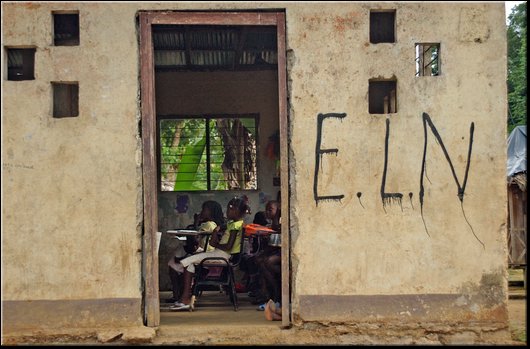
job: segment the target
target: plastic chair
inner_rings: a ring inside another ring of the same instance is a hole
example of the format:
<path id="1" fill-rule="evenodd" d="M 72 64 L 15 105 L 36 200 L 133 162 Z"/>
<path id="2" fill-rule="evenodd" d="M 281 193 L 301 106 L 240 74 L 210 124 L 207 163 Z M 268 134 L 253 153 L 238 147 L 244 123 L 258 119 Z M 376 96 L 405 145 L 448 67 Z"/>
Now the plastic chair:
<path id="1" fill-rule="evenodd" d="M 229 260 L 222 257 L 208 257 L 202 260 L 196 267 L 195 278 L 192 293 L 193 296 L 197 298 L 201 295 L 203 290 L 209 290 L 224 289 L 227 293 L 234 307 L 234 311 L 238 311 L 238 306 L 237 295 L 235 285 L 234 269 L 240 264 L 243 252 L 244 238 L 241 234 L 241 238 L 240 253 L 232 254 Z"/>

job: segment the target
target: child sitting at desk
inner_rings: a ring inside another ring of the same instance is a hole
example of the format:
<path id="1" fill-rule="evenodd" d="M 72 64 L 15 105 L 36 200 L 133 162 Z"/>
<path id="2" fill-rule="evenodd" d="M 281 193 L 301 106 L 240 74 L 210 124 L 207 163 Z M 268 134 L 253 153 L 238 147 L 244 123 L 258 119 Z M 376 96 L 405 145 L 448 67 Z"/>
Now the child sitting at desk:
<path id="1" fill-rule="evenodd" d="M 256 264 L 258 268 L 261 279 L 260 281 L 261 291 L 259 296 L 263 297 L 272 299 L 277 306 L 279 306 L 281 299 L 281 249 L 279 246 L 275 246 L 268 244 L 256 257 Z M 266 207 L 266 214 L 272 221 L 271 228 L 277 231 L 277 233 L 281 234 L 281 221 L 280 202 L 276 201 L 270 201 Z M 265 310 L 266 304 L 265 302 L 260 304 L 257 310 Z"/>
<path id="2" fill-rule="evenodd" d="M 247 272 L 249 296 L 256 299 L 250 301 L 254 304 L 260 304 L 259 310 L 264 310 L 268 297 L 274 298 L 271 285 L 270 284 L 272 280 L 269 271 L 269 266 L 276 264 L 275 258 L 281 256 L 279 247 L 268 246 L 268 238 L 255 235 L 252 239 L 255 245 L 252 253 L 245 255 L 243 260 L 242 269 Z M 281 232 L 280 217 L 281 217 L 280 208 L 280 202 L 273 200 L 267 202 L 263 217 L 264 221 L 260 222 L 257 213 L 254 222 L 268 227 L 279 233 Z M 256 244 L 259 239 L 261 241 Z"/>
<path id="3" fill-rule="evenodd" d="M 180 263 L 184 269 L 183 278 L 184 283 L 182 296 L 180 302 L 176 302 L 170 309 L 175 310 L 186 310 L 193 309 L 193 304 L 191 294 L 192 279 L 195 272 L 195 265 L 200 263 L 204 258 L 211 257 L 222 257 L 228 260 L 232 254 L 240 253 L 243 223 L 243 217 L 251 211 L 246 200 L 241 198 L 236 197 L 229 201 L 227 208 L 227 215 L 228 221 L 226 227 L 217 226 L 214 231 L 210 240 L 209 244 L 214 247 L 214 250 L 200 253 L 193 255 L 181 260 Z"/>
<path id="4" fill-rule="evenodd" d="M 202 252 L 206 237 L 202 237 L 201 242 L 194 237 L 188 236 L 186 240 L 186 244 L 178 249 L 168 263 L 169 269 L 169 275 L 171 280 L 173 295 L 172 299 L 166 300 L 172 303 L 178 302 L 183 292 L 183 286 L 184 282 L 183 278 L 184 268 L 180 262 L 183 259 L 196 253 L 197 251 Z M 218 202 L 210 200 L 203 203 L 201 211 L 199 215 L 195 217 L 194 228 L 200 231 L 212 233 L 218 226 L 224 226 L 224 218 L 222 208 Z M 211 251 L 216 249 L 209 244 L 208 243 L 206 251 Z"/>

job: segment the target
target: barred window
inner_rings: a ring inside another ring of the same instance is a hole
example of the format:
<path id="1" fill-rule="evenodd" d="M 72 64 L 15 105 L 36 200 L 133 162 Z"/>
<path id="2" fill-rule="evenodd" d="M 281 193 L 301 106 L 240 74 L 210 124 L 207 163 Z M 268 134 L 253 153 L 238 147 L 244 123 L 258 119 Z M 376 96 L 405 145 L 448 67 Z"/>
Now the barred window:
<path id="1" fill-rule="evenodd" d="M 179 116 L 158 116 L 160 174 L 160 191 L 193 191 L 252 190 L 257 190 L 257 129 L 258 115 L 233 115 L 213 116 L 209 115 L 185 117 Z"/>
<path id="2" fill-rule="evenodd" d="M 415 45 L 416 57 L 416 76 L 436 76 L 440 75 L 440 43 L 418 43 Z"/>

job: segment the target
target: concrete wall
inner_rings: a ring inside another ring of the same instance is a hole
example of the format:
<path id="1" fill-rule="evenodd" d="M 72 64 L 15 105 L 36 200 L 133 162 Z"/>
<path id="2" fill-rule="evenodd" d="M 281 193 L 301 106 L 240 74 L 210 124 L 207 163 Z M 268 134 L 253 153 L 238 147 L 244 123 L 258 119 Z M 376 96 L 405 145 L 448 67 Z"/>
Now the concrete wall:
<path id="1" fill-rule="evenodd" d="M 501 4 L 372 4 L 356 4 L 346 9 L 343 4 L 326 5 L 326 16 L 317 7 L 301 6 L 287 13 L 289 61 L 290 120 L 291 124 L 292 243 L 294 303 L 293 311 L 298 320 L 374 320 L 383 317 L 400 321 L 462 319 L 467 318 L 505 320 L 506 214 L 505 166 L 506 162 L 506 64 L 505 19 Z M 368 80 L 372 78 L 397 78 L 397 114 L 368 114 Z M 369 44 L 369 9 L 396 9 L 396 43 Z M 414 43 L 441 43 L 442 75 L 437 77 L 415 77 Z M 427 152 L 423 161 L 425 139 L 422 113 L 427 113 L 445 145 L 459 182 L 463 186 L 472 122 L 474 129 L 469 174 L 462 203 L 448 162 L 430 126 L 426 126 Z M 345 113 L 345 118 L 325 118 L 321 135 L 322 149 L 337 148 L 337 155 L 316 155 L 317 117 L 319 113 Z M 385 193 L 402 193 L 403 199 L 385 205 L 382 199 L 387 121 L 389 130 Z M 312 188 L 318 171 L 318 195 L 345 195 L 341 200 L 316 200 Z M 423 205 L 419 202 L 421 180 L 424 187 Z M 321 157 L 320 168 L 315 169 L 316 156 Z M 427 170 L 422 181 L 422 167 Z"/>
<path id="2" fill-rule="evenodd" d="M 2 241 L 4 329 L 41 326 L 52 308 L 67 326 L 113 325 L 141 321 L 141 268 L 140 259 L 142 212 L 141 147 L 138 136 L 139 105 L 138 48 L 135 16 L 138 10 L 161 9 L 244 9 L 285 8 L 287 25 L 291 208 L 292 308 L 295 324 L 311 321 L 396 321 L 401 325 L 418 321 L 451 323 L 480 320 L 496 329 L 506 325 L 506 192 L 505 187 L 506 45 L 504 3 L 284 3 L 132 3 L 114 4 L 66 3 L 2 4 L 3 46 L 30 45 L 37 46 L 35 81 L 7 82 L 4 62 L 2 125 L 3 230 Z M 50 81 L 79 81 L 80 117 L 69 119 L 52 119 Z M 398 113 L 389 116 L 368 114 L 368 79 L 396 77 Z M 51 10 L 80 10 L 81 46 L 52 47 Z M 415 78 L 414 44 L 418 42 L 441 42 L 442 76 Z M 396 43 L 369 44 L 369 9 L 396 9 Z M 457 187 L 449 163 L 440 146 L 443 142 L 461 186 L 466 170 L 471 123 L 475 123 L 469 169 L 463 201 L 459 200 Z M 338 148 L 336 155 L 317 155 L 317 114 L 344 113 L 345 117 L 324 119 L 321 134 L 321 149 Z M 318 172 L 317 195 L 345 195 L 341 200 L 317 200 L 313 189 Z M 403 193 L 402 200 L 383 204 L 382 193 Z M 427 153 L 423 160 L 425 138 L 423 113 L 429 114 L 433 127 L 426 125 Z M 385 159 L 385 138 L 388 144 L 386 186 L 382 188 Z M 172 207 L 172 198 L 161 196 L 161 207 Z M 31 313 L 37 303 L 43 311 Z M 444 142 L 435 141 L 434 129 Z M 425 193 L 420 204 L 421 182 Z"/>
<path id="3" fill-rule="evenodd" d="M 266 150 L 268 139 L 279 127 L 278 105 L 278 88 L 277 71 L 239 72 L 203 72 L 157 73 L 155 78 L 156 108 L 158 115 L 239 114 L 259 114 L 258 143 L 258 190 L 246 191 L 229 191 L 204 193 L 182 192 L 159 192 L 159 231 L 185 227 L 193 222 L 193 214 L 200 212 L 202 203 L 207 200 L 214 200 L 220 203 L 225 213 L 228 201 L 237 195 L 248 195 L 252 213 L 244 218 L 246 222 L 251 223 L 256 212 L 265 209 L 265 205 L 268 200 L 275 199 L 280 187 L 272 185 L 275 172 L 275 162 L 266 157 Z M 159 286 L 161 290 L 170 290 L 171 285 L 169 280 L 167 262 L 172 256 L 178 240 L 162 235 L 159 253 Z M 187 197 L 187 209 L 184 213 L 176 209 L 178 197 Z"/>
<path id="4" fill-rule="evenodd" d="M 7 59 L 3 49 L 2 110 L 2 187 L 3 191 L 2 222 L 2 292 L 4 329 L 107 325 L 118 326 L 142 323 L 141 306 L 141 240 L 142 212 L 141 141 L 138 135 L 139 112 L 138 89 L 138 48 L 135 21 L 136 8 L 116 6 L 91 6 L 72 3 L 52 4 L 2 4 L 2 46 L 35 46 L 35 81 L 7 81 Z M 80 10 L 80 46 L 53 46 L 51 10 Z M 56 119 L 52 117 L 53 102 L 51 81 L 79 81 L 79 117 Z M 49 321 L 50 312 L 56 315 L 54 321 Z"/>

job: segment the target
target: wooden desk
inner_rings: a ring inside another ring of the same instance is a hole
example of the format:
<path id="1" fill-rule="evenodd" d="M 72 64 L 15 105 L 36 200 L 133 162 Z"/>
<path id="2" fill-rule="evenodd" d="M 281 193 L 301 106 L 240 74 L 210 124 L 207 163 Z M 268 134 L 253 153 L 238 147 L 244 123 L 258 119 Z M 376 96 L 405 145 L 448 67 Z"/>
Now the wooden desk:
<path id="1" fill-rule="evenodd" d="M 210 238 L 212 234 L 211 232 L 199 231 L 195 230 L 183 229 L 176 229 L 174 230 L 167 230 L 166 233 L 167 234 L 173 235 L 174 238 L 185 237 L 189 237 L 189 236 L 198 238 L 201 237 L 206 237 L 205 242 L 203 249 L 205 252 L 207 249 L 208 243 Z M 184 239 L 178 239 L 181 240 L 186 240 Z"/>

